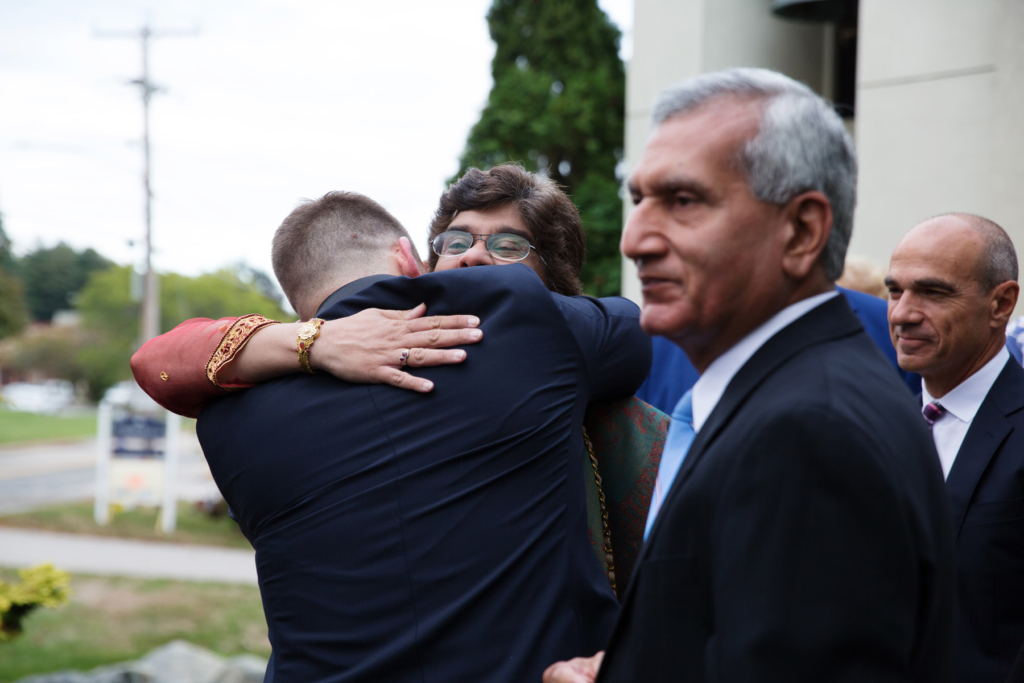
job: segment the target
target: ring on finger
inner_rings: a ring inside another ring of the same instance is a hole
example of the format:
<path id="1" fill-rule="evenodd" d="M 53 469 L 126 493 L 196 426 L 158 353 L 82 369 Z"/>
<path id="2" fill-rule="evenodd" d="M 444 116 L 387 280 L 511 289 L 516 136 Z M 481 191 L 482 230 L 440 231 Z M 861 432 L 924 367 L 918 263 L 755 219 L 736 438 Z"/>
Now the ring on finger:
<path id="1" fill-rule="evenodd" d="M 402 366 L 406 366 L 408 362 L 410 351 L 409 349 L 403 349 L 400 353 L 400 363 Z"/>

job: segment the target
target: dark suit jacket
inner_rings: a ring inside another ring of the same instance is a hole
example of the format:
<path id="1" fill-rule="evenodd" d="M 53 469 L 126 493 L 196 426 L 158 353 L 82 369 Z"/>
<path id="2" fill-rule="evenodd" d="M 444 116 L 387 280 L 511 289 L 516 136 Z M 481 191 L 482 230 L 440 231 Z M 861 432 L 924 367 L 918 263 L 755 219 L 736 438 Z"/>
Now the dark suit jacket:
<path id="1" fill-rule="evenodd" d="M 599 682 L 666 681 L 752 683 L 900 682 L 939 683 L 953 680 L 954 559 L 946 493 L 934 445 L 913 399 L 854 317 L 844 298 L 837 297 L 817 307 L 776 334 L 740 369 L 695 439 L 650 534 L 627 592 L 599 677 Z"/>
<path id="2" fill-rule="evenodd" d="M 485 336 L 462 365 L 415 370 L 436 384 L 427 396 L 384 386 L 351 385 L 323 374 L 290 376 L 226 398 L 206 408 L 199 417 L 198 434 L 217 483 L 254 546 L 277 683 L 351 682 L 539 681 L 543 669 L 554 660 L 595 652 L 608 637 L 618 605 L 591 549 L 585 524 L 582 422 L 588 401 L 635 392 L 649 369 L 650 340 L 639 328 L 637 307 L 627 300 L 553 296 L 529 268 L 513 265 L 382 280 L 331 306 L 323 317 L 339 318 L 369 307 L 407 309 L 426 301 L 431 314 L 476 314 Z"/>
<path id="3" fill-rule="evenodd" d="M 971 424 L 947 478 L 956 545 L 958 592 L 957 679 L 959 683 L 1003 683 L 1009 675 L 1015 658 L 1024 642 L 1024 369 L 1011 358 L 996 380 Z"/>
<path id="4" fill-rule="evenodd" d="M 1007 679 L 1006 683 L 1024 683 L 1024 645 L 1023 645 L 1018 653 L 1009 676 Z"/>
<path id="5" fill-rule="evenodd" d="M 640 389 L 636 393 L 636 397 L 669 414 L 673 411 L 681 396 L 697 382 L 699 374 L 683 351 L 674 343 L 663 337 L 653 337 L 653 360 L 650 374 Z M 918 394 L 921 388 L 919 375 L 899 369 L 895 349 L 890 339 L 887 317 L 887 305 L 885 301 L 867 294 L 837 287 L 846 298 L 851 308 L 864 326 L 865 330 L 914 395 Z"/>

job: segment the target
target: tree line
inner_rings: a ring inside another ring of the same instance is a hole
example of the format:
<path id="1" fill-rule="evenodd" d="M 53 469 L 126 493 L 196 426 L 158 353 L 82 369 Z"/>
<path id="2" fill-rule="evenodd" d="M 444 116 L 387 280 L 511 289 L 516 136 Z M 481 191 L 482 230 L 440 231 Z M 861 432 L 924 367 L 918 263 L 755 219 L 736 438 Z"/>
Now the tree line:
<path id="1" fill-rule="evenodd" d="M 91 249 L 78 251 L 63 242 L 50 248 L 41 246 L 19 258 L 13 253 L 0 218 L 0 368 L 7 379 L 57 378 L 73 381 L 95 401 L 113 384 L 130 378 L 129 358 L 138 346 L 140 330 L 140 279 L 131 266 L 118 265 Z M 161 332 L 166 331 L 186 319 L 197 317 L 213 318 L 254 313 L 281 320 L 295 319 L 283 310 L 283 302 L 274 280 L 267 274 L 240 263 L 211 273 L 191 277 L 175 273 L 160 273 Z M 62 310 L 75 312 L 71 325 L 53 325 L 54 314 Z"/>

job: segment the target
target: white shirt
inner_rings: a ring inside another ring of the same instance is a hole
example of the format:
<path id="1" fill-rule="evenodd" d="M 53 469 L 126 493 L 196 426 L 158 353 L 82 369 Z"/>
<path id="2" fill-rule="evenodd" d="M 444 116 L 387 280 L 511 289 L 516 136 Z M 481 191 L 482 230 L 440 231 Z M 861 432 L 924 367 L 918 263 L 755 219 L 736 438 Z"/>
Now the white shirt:
<path id="1" fill-rule="evenodd" d="M 775 334 L 799 318 L 825 302 L 839 295 L 839 291 L 831 291 L 802 300 L 783 309 L 750 333 L 725 353 L 713 361 L 693 386 L 692 402 L 694 431 L 698 433 L 721 398 L 731 380 L 753 355 Z"/>
<path id="2" fill-rule="evenodd" d="M 946 478 L 975 416 L 994 383 L 1011 357 L 1004 345 L 997 354 L 984 366 L 940 399 L 932 398 L 922 381 L 922 408 L 934 400 L 948 411 L 938 418 L 932 428 L 932 434 L 944 474 Z"/>

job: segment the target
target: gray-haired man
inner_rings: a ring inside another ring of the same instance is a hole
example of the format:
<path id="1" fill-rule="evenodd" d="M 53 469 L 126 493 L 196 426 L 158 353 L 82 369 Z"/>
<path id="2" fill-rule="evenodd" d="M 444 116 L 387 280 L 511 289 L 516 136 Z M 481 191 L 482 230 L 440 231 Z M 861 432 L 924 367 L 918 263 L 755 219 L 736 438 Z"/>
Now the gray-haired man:
<path id="1" fill-rule="evenodd" d="M 697 682 L 951 681 L 954 591 L 952 542 L 945 491 L 933 444 L 912 400 L 832 284 L 841 272 L 852 224 L 856 181 L 855 151 L 840 119 L 818 95 L 783 75 L 765 70 L 738 69 L 692 78 L 662 92 L 654 109 L 655 128 L 628 184 L 635 207 L 622 239 L 623 254 L 637 261 L 645 299 L 641 322 L 646 332 L 668 337 L 685 351 L 702 376 L 676 408 L 658 476 L 648 537 L 605 656 L 556 664 L 545 673 L 545 681 L 684 681 Z"/>

